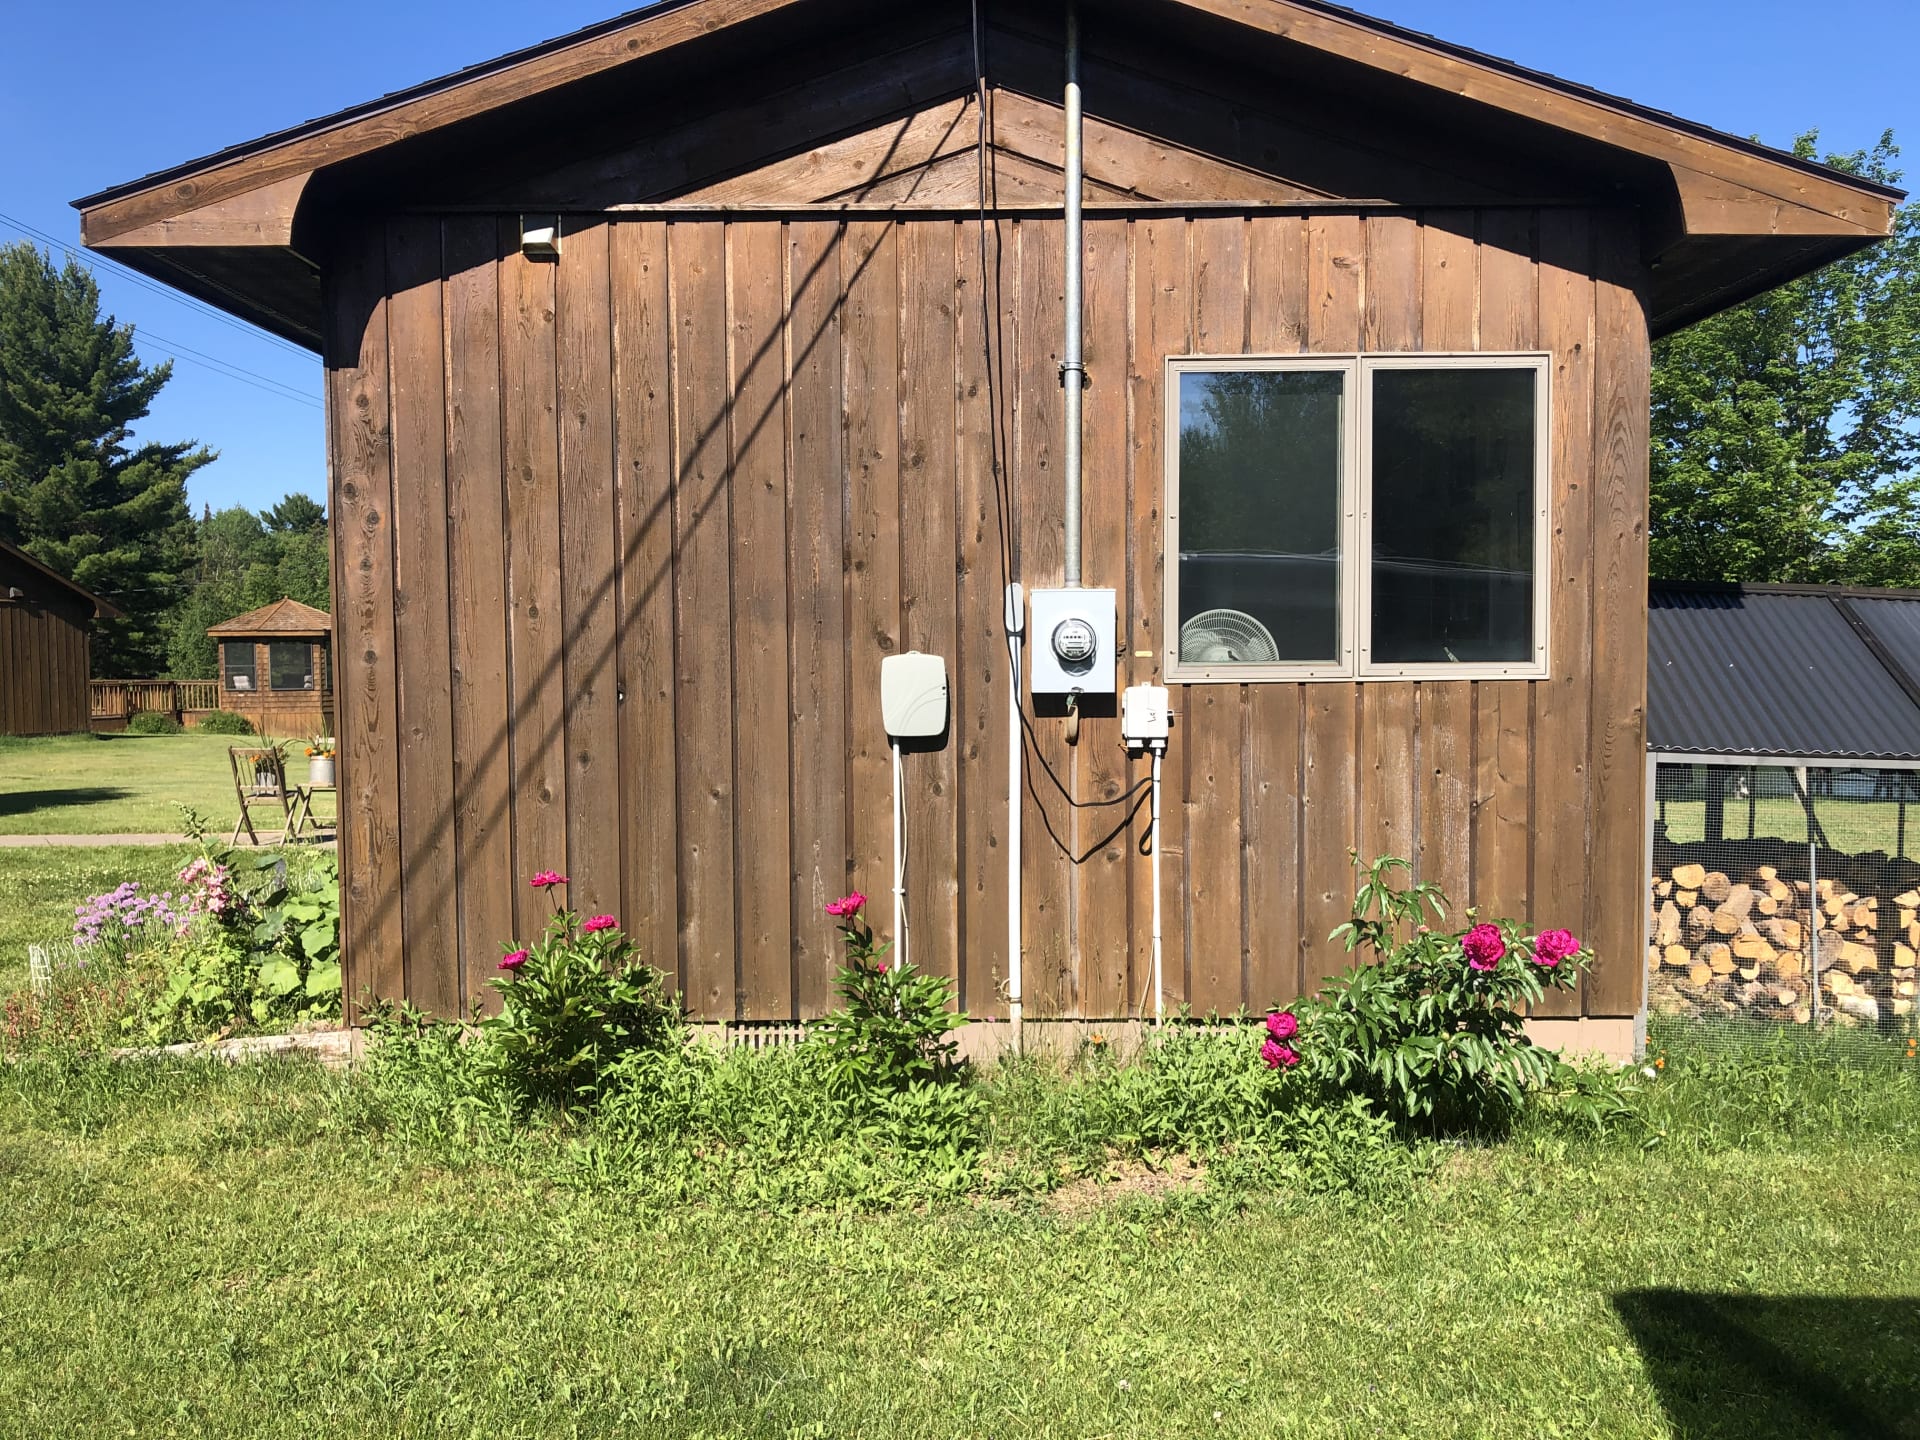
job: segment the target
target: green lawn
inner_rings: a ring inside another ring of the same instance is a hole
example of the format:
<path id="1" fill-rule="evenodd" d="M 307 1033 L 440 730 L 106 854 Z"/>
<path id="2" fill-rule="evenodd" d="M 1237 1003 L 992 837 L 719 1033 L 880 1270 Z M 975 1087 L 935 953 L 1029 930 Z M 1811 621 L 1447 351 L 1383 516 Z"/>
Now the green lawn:
<path id="1" fill-rule="evenodd" d="M 1920 804 L 1908 803 L 1903 835 L 1898 802 L 1822 797 L 1814 799 L 1815 811 L 1831 847 L 1852 855 L 1878 850 L 1894 855 L 1920 856 Z M 1805 810 L 1796 798 L 1763 796 L 1753 802 L 1752 830 L 1756 836 L 1804 843 L 1808 836 Z M 1668 840 L 1679 843 L 1703 840 L 1705 803 L 1698 800 L 1670 800 L 1659 803 L 1655 811 L 1666 819 Z M 1730 841 L 1748 838 L 1749 802 L 1729 797 L 1724 806 L 1724 837 Z"/>
<path id="2" fill-rule="evenodd" d="M 82 735 L 0 740 L 0 835 L 180 833 L 183 825 L 179 804 L 193 805 L 221 833 L 229 832 L 237 814 L 227 747 L 255 743 L 243 738 L 186 733 L 178 736 Z M 289 783 L 304 783 L 307 763 L 296 747 L 287 767 Z M 322 799 L 322 815 L 331 813 Z"/>
<path id="3" fill-rule="evenodd" d="M 1080 1193 L 1075 1202 L 979 1203 L 906 1213 L 769 1215 L 730 1206 L 665 1207 L 543 1181 L 551 1169 L 413 1152 L 340 1123 L 336 1081 L 308 1068 L 70 1065 L 0 1074 L 0 1411 L 11 1433 L 89 1436 L 1400 1436 L 1786 1437 L 1920 1434 L 1920 1176 L 1913 1114 L 1857 1135 L 1823 1125 L 1751 1145 L 1588 1143 L 1545 1135 L 1455 1155 L 1410 1198 L 1389 1205 L 1270 1194 L 1239 1206 Z"/>
<path id="4" fill-rule="evenodd" d="M 194 852 L 186 846 L 102 846 L 94 847 L 0 847 L 0 995 L 26 984 L 28 945 L 32 944 L 70 940 L 75 907 L 89 896 L 111 890 L 127 879 L 161 891 L 174 888 L 178 872 Z"/>

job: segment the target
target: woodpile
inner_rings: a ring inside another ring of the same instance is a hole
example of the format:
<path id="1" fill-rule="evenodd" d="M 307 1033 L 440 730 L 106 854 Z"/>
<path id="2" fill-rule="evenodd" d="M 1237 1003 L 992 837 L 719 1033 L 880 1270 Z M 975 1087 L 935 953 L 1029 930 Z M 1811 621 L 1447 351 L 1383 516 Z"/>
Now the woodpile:
<path id="1" fill-rule="evenodd" d="M 1820 851 L 1821 876 L 1810 883 L 1806 851 L 1778 841 L 1662 846 L 1650 882 L 1649 1005 L 1656 1012 L 1701 1017 L 1740 1016 L 1806 1025 L 1815 1019 L 1903 1031 L 1914 1023 L 1920 983 L 1920 866 L 1879 853 L 1852 856 Z"/>

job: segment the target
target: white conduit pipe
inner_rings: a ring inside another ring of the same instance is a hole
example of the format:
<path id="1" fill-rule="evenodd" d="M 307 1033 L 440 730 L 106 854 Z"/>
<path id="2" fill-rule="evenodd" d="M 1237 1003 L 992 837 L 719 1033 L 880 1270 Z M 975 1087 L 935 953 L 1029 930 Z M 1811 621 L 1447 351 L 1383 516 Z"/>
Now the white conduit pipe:
<path id="1" fill-rule="evenodd" d="M 902 762 L 899 740 L 895 739 L 891 743 L 893 791 L 893 854 L 894 946 L 892 968 L 897 970 L 907 962 L 908 936 L 905 906 L 904 807 Z"/>
<path id="2" fill-rule="evenodd" d="M 1021 729 L 1021 667 L 1020 646 L 1023 599 L 1018 583 L 1008 586 L 1006 601 L 1011 681 L 1008 712 L 1009 778 L 1008 790 L 1008 1011 L 1013 1049 L 1019 1054 L 1023 1045 L 1022 886 L 1022 794 L 1023 755 Z"/>
<path id="3" fill-rule="evenodd" d="M 1151 751 L 1149 835 L 1151 863 L 1151 949 L 1154 995 L 1155 1026 L 1164 1024 L 1164 995 L 1161 896 L 1161 852 L 1159 844 L 1162 745 L 1155 744 Z"/>

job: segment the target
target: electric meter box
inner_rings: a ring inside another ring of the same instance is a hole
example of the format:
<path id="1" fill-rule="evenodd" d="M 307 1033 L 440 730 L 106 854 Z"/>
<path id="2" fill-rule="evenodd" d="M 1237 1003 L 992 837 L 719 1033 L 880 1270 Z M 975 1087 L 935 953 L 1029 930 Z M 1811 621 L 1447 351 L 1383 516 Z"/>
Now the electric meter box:
<path id="1" fill-rule="evenodd" d="M 1115 590 L 1108 588 L 1036 589 L 1030 592 L 1030 650 L 1031 690 L 1034 695 L 1111 694 L 1115 691 L 1117 610 Z"/>
<path id="2" fill-rule="evenodd" d="M 946 731 L 948 716 L 948 682 L 944 657 L 915 651 L 881 658 L 881 702 L 884 725 L 889 736 L 900 739 L 938 737 Z"/>

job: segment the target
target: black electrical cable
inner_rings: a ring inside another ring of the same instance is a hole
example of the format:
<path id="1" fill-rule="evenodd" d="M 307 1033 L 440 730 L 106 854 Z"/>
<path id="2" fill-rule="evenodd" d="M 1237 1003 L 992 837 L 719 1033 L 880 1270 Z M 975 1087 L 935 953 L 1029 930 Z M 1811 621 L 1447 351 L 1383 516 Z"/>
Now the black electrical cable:
<path id="1" fill-rule="evenodd" d="M 990 467 L 994 488 L 1003 595 L 1012 581 L 1011 567 L 1013 515 L 1011 498 L 1001 460 L 1004 447 L 995 370 L 1005 346 L 996 346 L 992 337 L 1001 317 L 989 300 L 988 217 L 986 195 L 989 170 L 987 117 L 988 89 L 984 59 L 983 24 L 979 0 L 971 0 L 973 58 L 976 81 L 977 228 L 980 274 L 981 337 L 990 423 Z M 1137 800 L 1120 825 L 1084 856 L 1076 856 L 1055 831 L 1046 806 L 1033 784 L 1032 771 L 1039 768 L 1072 809 L 1100 809 L 1123 805 L 1141 795 L 1151 783 L 1147 776 L 1113 797 L 1097 800 L 1077 799 L 1047 760 L 1031 717 L 1015 691 L 1014 702 L 1022 730 L 1022 748 L 1028 793 L 1032 796 L 1051 840 L 1076 864 L 1082 864 L 1130 824 L 1141 806 Z M 992 266 L 996 283 L 1002 276 L 1003 247 L 995 243 Z M 1019 666 L 1009 646 L 1009 684 L 1019 686 Z M 997 243 L 998 217 L 993 226 Z"/>

